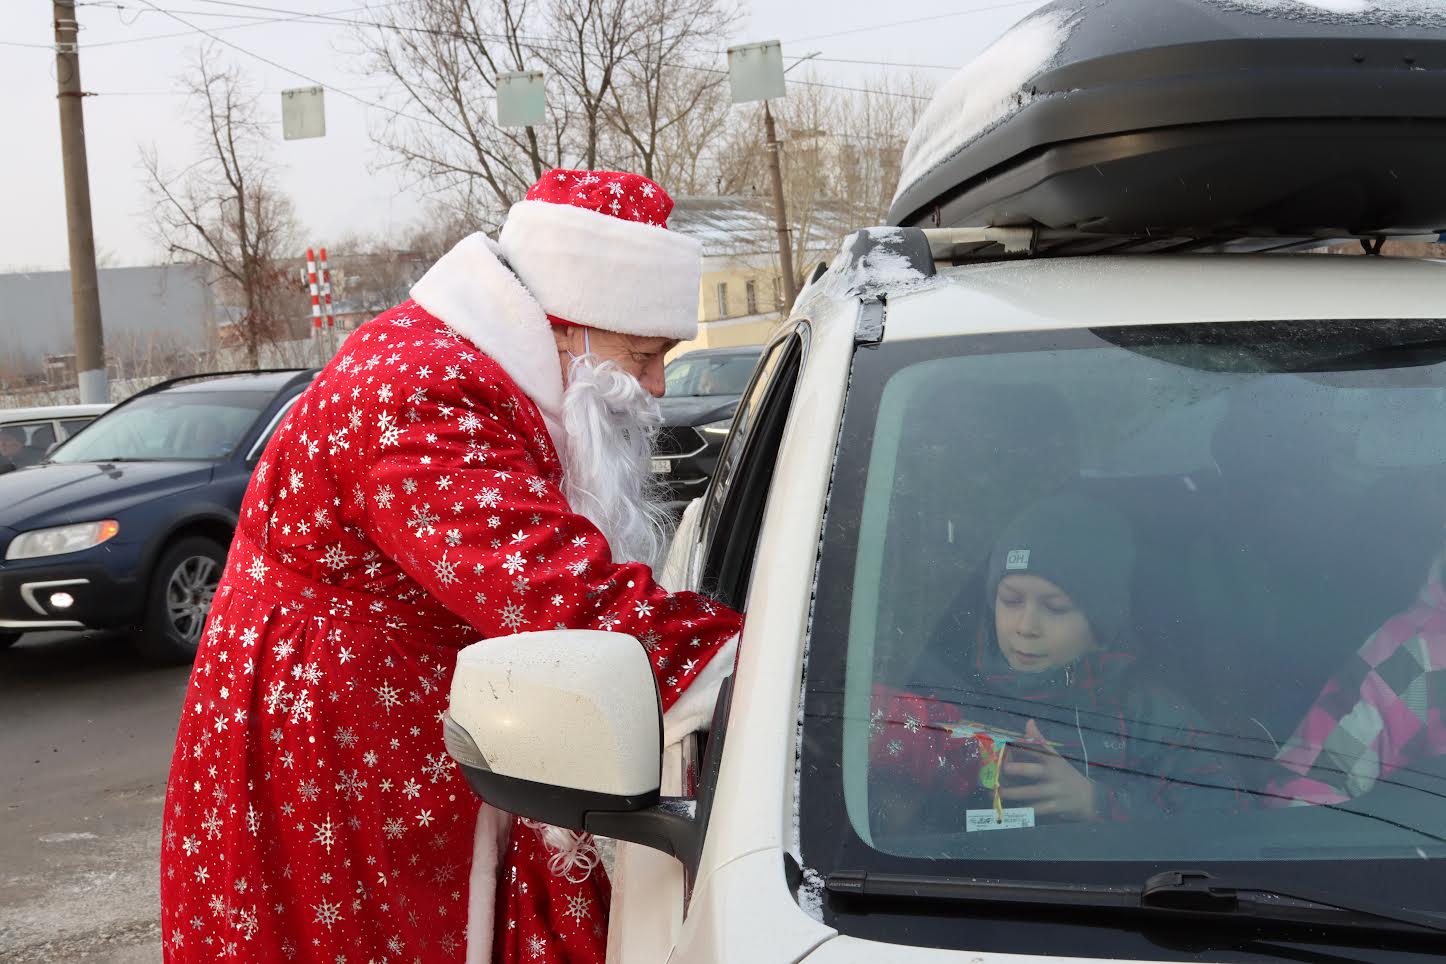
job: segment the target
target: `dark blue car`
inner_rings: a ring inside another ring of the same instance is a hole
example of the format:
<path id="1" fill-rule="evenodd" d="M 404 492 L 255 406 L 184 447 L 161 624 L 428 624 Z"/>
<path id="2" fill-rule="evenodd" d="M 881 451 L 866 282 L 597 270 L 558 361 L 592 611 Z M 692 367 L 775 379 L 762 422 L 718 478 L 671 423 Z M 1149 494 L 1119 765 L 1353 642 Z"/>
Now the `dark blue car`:
<path id="1" fill-rule="evenodd" d="M 219 581 L 245 489 L 267 440 L 314 375 L 313 371 L 287 370 L 181 377 L 142 391 L 105 414 L 39 464 L 0 476 L 0 649 L 13 644 L 23 632 L 35 630 L 129 629 L 139 651 L 149 659 L 171 663 L 194 658 L 210 602 Z"/>

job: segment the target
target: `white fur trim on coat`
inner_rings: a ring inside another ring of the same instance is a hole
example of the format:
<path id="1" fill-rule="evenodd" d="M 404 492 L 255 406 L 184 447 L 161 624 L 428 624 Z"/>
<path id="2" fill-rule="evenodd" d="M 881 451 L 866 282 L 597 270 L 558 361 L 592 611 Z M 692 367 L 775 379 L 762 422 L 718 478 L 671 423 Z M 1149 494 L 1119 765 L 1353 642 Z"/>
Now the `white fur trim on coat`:
<path id="1" fill-rule="evenodd" d="M 663 746 L 670 746 L 689 734 L 709 728 L 723 681 L 732 675 L 737 656 L 738 636 L 734 635 L 720 648 L 663 716 Z"/>
<path id="2" fill-rule="evenodd" d="M 689 340 L 696 336 L 702 260 L 702 247 L 696 240 L 658 226 L 624 220 L 577 207 L 541 201 L 522 201 L 511 207 L 498 239 L 508 262 L 547 313 L 578 324 L 618 333 Z"/>
<path id="3" fill-rule="evenodd" d="M 495 927 L 495 904 L 503 856 L 507 849 L 513 824 L 513 816 L 484 802 L 480 806 L 474 832 L 473 859 L 469 880 L 465 964 L 490 964 Z"/>
<path id="4" fill-rule="evenodd" d="M 541 411 L 559 455 L 565 461 L 565 435 L 560 424 L 563 388 L 561 365 L 552 328 L 541 305 L 500 258 L 500 247 L 482 233 L 475 233 L 463 239 L 431 267 L 409 292 L 416 303 L 497 362 Z"/>

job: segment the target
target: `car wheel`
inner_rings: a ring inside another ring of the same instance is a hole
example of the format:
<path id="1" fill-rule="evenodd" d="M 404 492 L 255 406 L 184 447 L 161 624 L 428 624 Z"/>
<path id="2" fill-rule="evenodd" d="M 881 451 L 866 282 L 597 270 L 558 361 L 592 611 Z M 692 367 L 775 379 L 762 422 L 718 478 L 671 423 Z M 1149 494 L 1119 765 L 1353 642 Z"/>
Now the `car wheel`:
<path id="1" fill-rule="evenodd" d="M 0 650 L 6 649 L 15 643 L 21 638 L 21 634 L 17 633 L 0 633 Z"/>
<path id="2" fill-rule="evenodd" d="M 194 660 L 201 639 L 206 617 L 225 566 L 226 548 L 215 540 L 199 536 L 191 536 L 174 543 L 163 554 L 153 573 L 149 587 L 144 622 L 135 638 L 136 647 L 146 659 L 159 663 L 188 663 Z"/>

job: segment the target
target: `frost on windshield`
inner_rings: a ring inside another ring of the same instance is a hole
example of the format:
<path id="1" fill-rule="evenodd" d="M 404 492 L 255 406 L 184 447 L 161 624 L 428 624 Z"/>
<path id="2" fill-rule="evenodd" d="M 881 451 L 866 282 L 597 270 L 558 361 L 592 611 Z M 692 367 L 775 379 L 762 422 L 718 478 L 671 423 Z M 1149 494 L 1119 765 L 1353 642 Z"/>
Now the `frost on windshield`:
<path id="1" fill-rule="evenodd" d="M 801 909 L 815 920 L 823 922 L 823 902 L 825 887 L 824 878 L 815 870 L 811 868 L 804 868 L 802 881 L 796 893 L 796 898 Z"/>
<path id="2" fill-rule="evenodd" d="M 897 197 L 936 167 L 1035 99 L 1027 85 L 1057 54 L 1069 34 L 1071 18 L 1067 12 L 1055 11 L 1028 18 L 1018 24 L 942 85 L 916 124 L 904 153 Z"/>
<path id="3" fill-rule="evenodd" d="M 1356 22 L 1387 26 L 1446 25 L 1446 5 L 1440 0 L 1209 0 L 1214 4 L 1231 10 L 1325 23 Z"/>

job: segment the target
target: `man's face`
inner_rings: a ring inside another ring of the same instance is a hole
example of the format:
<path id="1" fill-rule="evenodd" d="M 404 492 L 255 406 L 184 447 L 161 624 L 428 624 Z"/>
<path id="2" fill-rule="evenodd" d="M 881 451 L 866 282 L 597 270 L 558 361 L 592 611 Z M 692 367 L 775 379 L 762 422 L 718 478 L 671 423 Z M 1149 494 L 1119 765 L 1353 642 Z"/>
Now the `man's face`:
<path id="1" fill-rule="evenodd" d="M 20 452 L 23 447 L 21 441 L 11 434 L 8 433 L 4 434 L 0 434 L 0 456 L 10 457 Z"/>
<path id="2" fill-rule="evenodd" d="M 657 398 L 663 397 L 666 390 L 664 370 L 665 355 L 680 343 L 675 339 L 621 334 L 590 328 L 585 339 L 583 330 L 578 328 L 560 329 L 561 341 L 565 351 L 579 356 L 590 348 L 592 354 L 605 361 L 610 361 L 635 378 L 649 394 Z M 563 365 L 566 372 L 568 359 L 563 357 Z"/>

